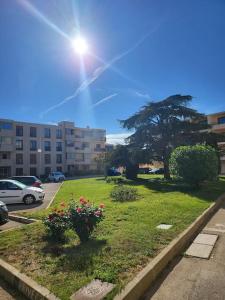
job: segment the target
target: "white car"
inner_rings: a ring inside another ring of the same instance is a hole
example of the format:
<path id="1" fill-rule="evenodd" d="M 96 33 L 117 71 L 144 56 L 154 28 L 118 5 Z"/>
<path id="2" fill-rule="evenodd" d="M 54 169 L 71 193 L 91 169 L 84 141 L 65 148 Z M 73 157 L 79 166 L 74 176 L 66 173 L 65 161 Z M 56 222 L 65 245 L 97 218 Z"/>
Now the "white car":
<path id="1" fill-rule="evenodd" d="M 5 204 L 18 203 L 22 202 L 26 204 L 31 204 L 37 201 L 43 201 L 45 194 L 43 190 L 39 188 L 35 187 L 29 187 L 15 180 L 0 180 L 0 200 L 4 202 Z"/>
<path id="2" fill-rule="evenodd" d="M 58 171 L 59 172 L 54 172 L 50 173 L 48 177 L 49 181 L 56 182 L 64 181 L 65 179 L 65 175 L 62 173 Z"/>

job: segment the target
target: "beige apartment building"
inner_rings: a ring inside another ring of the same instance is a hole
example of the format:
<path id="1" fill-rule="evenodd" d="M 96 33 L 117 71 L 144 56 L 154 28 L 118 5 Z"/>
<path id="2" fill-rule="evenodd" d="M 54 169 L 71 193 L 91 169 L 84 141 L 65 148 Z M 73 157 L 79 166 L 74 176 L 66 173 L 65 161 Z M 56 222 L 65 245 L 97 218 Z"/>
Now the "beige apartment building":
<path id="1" fill-rule="evenodd" d="M 105 151 L 106 131 L 102 129 L 82 128 L 75 127 L 73 122 L 64 121 L 60 122 L 56 125 L 41 124 L 21 122 L 5 119 L 0 119 L 0 178 L 4 178 L 16 175 L 30 175 L 43 176 L 48 174 L 53 171 L 61 171 L 69 175 L 74 175 L 82 173 L 96 173 L 100 171 L 97 163 L 95 159 L 99 154 Z"/>
<path id="2" fill-rule="evenodd" d="M 221 133 L 225 134 L 225 111 L 223 112 L 222 112 L 211 114 L 207 116 L 207 121 L 212 127 L 212 129 L 211 130 L 216 133 Z M 224 174 L 225 174 L 225 155 L 222 154 L 220 158 L 221 160 L 221 173 Z M 220 149 L 225 151 L 225 141 L 218 143 Z"/>

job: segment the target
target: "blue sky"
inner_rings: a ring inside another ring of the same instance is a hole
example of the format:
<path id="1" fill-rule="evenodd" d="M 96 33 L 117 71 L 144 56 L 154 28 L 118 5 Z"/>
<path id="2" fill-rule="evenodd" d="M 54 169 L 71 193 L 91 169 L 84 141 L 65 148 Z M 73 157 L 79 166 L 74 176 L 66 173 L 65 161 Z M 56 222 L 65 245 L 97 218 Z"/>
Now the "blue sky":
<path id="1" fill-rule="evenodd" d="M 55 123 L 61 120 L 70 120 L 80 127 L 87 126 L 105 128 L 112 139 L 117 134 L 122 134 L 126 131 L 120 127 L 118 120 L 126 118 L 135 112 L 149 100 L 157 101 L 173 94 L 191 94 L 194 98 L 192 106 L 202 112 L 209 113 L 225 110 L 225 0 L 141 0 L 92 0 L 88 1 L 58 0 L 0 0 L 0 76 L 1 80 L 0 91 L 0 117 L 42 123 Z M 70 42 L 79 32 L 85 37 L 89 45 L 89 53 L 81 57 L 76 54 Z"/>

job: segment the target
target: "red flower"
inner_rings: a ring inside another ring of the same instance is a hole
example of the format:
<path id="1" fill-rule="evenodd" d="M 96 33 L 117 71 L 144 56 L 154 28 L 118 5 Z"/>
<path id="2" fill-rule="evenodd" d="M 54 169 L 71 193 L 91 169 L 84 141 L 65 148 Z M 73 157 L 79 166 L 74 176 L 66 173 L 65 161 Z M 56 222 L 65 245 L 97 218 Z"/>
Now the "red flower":
<path id="1" fill-rule="evenodd" d="M 88 202 L 84 197 L 80 197 L 80 203 L 83 205 L 87 204 Z"/>
<path id="2" fill-rule="evenodd" d="M 96 211 L 95 214 L 96 216 L 100 216 L 101 215 L 101 211 Z"/>
<path id="3" fill-rule="evenodd" d="M 104 204 L 100 204 L 99 208 L 100 207 L 102 209 L 106 206 Z"/>
<path id="4" fill-rule="evenodd" d="M 79 207 L 75 210 L 79 213 L 82 211 L 80 207 Z"/>

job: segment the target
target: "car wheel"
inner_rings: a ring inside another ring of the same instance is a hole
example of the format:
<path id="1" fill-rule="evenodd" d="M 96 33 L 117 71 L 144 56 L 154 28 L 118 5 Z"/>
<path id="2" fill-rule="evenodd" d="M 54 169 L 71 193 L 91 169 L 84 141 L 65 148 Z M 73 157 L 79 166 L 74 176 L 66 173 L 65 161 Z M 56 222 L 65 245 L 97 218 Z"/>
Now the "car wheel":
<path id="1" fill-rule="evenodd" d="M 35 197 L 32 195 L 26 195 L 23 199 L 24 203 L 27 205 L 33 204 L 35 201 Z"/>

